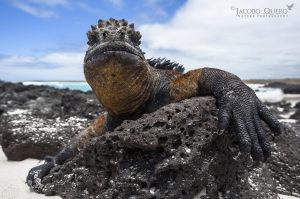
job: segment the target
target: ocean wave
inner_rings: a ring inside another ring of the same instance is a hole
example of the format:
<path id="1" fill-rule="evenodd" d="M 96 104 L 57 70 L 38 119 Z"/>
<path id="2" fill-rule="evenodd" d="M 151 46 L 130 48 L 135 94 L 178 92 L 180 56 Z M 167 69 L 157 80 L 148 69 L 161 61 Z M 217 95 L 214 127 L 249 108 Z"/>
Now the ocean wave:
<path id="1" fill-rule="evenodd" d="M 265 102 L 269 102 L 273 103 L 282 101 L 284 98 L 284 94 L 282 90 L 278 88 L 268 88 L 264 87 L 264 84 L 247 84 L 248 86 L 254 90 L 257 96 L 261 101 Z"/>
<path id="2" fill-rule="evenodd" d="M 43 85 L 52 87 L 60 89 L 66 89 L 75 90 L 79 90 L 84 92 L 91 91 L 91 87 L 89 86 L 87 82 L 53 82 L 55 81 L 51 82 L 33 81 L 25 81 L 24 80 L 23 85 Z"/>

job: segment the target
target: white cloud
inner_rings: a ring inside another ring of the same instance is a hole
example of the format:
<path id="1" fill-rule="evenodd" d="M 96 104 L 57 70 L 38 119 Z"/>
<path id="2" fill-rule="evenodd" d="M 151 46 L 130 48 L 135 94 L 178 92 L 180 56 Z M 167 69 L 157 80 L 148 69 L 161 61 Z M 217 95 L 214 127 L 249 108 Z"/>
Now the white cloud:
<path id="1" fill-rule="evenodd" d="M 179 9 L 171 20 L 167 23 L 160 24 L 158 23 L 147 24 L 143 25 L 139 28 L 143 36 L 142 41 L 144 49 L 148 56 L 165 56 L 175 60 L 183 64 L 189 70 L 205 66 L 215 67 L 227 70 L 237 74 L 245 78 L 278 78 L 290 76 L 296 76 L 300 77 L 300 51 L 299 47 L 300 39 L 300 6 L 295 5 L 287 18 L 239 18 L 235 16 L 235 11 L 231 10 L 232 6 L 240 8 L 263 8 L 267 7 L 276 8 L 283 8 L 291 2 L 282 0 L 250 1 L 222 0 L 217 3 L 207 0 L 189 0 L 183 7 Z"/>
<path id="2" fill-rule="evenodd" d="M 152 11 L 151 14 L 154 15 L 158 16 L 159 17 L 166 17 L 168 15 L 166 11 L 167 10 L 164 10 L 160 4 L 161 3 L 163 2 L 159 2 L 162 0 L 145 0 L 145 5 L 146 3 L 147 9 L 148 9 Z"/>
<path id="3" fill-rule="evenodd" d="M 39 57 L 37 56 L 13 56 L 3 57 L 0 61 L 0 79 L 5 80 L 19 81 L 20 80 L 84 80 L 83 69 L 83 64 L 84 52 L 54 52 Z"/>
<path id="4" fill-rule="evenodd" d="M 114 6 L 118 6 L 119 7 L 123 5 L 123 0 L 109 0 Z"/>
<path id="5" fill-rule="evenodd" d="M 44 56 L 38 59 L 42 62 L 48 63 L 49 65 L 53 64 L 51 65 L 66 66 L 79 65 L 83 63 L 84 53 L 72 52 L 65 52 L 63 53 L 58 52 L 52 53 L 51 53 Z"/>
<path id="6" fill-rule="evenodd" d="M 95 7 L 92 7 L 85 3 L 81 2 L 76 2 L 75 5 L 80 9 L 89 13 L 93 13 L 98 14 L 100 11 L 101 10 Z"/>
<path id="7" fill-rule="evenodd" d="M 68 6 L 69 4 L 69 0 L 28 0 L 29 2 L 42 5 L 49 6 Z"/>
<path id="8" fill-rule="evenodd" d="M 37 17 L 45 18 L 55 16 L 55 13 L 52 11 L 47 9 L 41 8 L 36 7 L 32 5 L 17 1 L 14 1 L 14 6 L 27 13 L 33 15 Z"/>
<path id="9" fill-rule="evenodd" d="M 82 2 L 67 0 L 26 0 L 20 1 L 22 0 L 12 0 L 11 2 L 13 6 L 23 11 L 36 17 L 43 18 L 55 17 L 58 16 L 58 12 L 57 8 L 60 7 L 67 9 L 79 8 L 80 9 L 89 12 L 95 12 L 98 10 L 94 8 L 93 8 Z"/>

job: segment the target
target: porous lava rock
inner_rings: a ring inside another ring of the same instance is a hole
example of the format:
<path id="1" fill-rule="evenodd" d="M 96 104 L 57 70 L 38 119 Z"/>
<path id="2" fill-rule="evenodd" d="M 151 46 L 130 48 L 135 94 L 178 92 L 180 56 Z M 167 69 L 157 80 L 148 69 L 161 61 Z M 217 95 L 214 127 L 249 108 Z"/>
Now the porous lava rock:
<path id="1" fill-rule="evenodd" d="M 132 199 L 177 198 L 216 198 L 220 195 L 224 198 L 277 198 L 275 190 L 275 184 L 264 169 L 253 170 L 251 158 L 247 155 L 239 154 L 235 138 L 232 131 L 218 131 L 217 122 L 215 100 L 209 97 L 205 98 L 194 98 L 185 100 L 181 102 L 168 105 L 152 113 L 143 115 L 140 119 L 133 121 L 125 121 L 113 131 L 92 140 L 70 161 L 51 170 L 50 174 L 44 178 L 43 182 L 46 186 L 40 191 L 47 195 L 59 195 L 65 198 L 88 198 L 115 199 L 128 198 Z"/>

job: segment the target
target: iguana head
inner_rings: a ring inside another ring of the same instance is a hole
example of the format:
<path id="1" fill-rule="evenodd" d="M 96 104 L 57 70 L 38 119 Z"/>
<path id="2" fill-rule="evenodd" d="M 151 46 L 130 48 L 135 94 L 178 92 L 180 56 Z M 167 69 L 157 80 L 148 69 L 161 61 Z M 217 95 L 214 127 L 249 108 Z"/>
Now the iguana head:
<path id="1" fill-rule="evenodd" d="M 116 20 L 112 18 L 108 20 L 99 20 L 97 25 L 91 26 L 91 30 L 87 32 L 89 46 L 84 59 L 84 70 L 86 79 L 92 88 L 100 102 L 113 114 L 120 114 L 129 112 L 134 110 L 148 99 L 150 94 L 151 80 L 149 73 L 150 67 L 147 61 L 144 57 L 144 52 L 139 48 L 141 36 L 139 32 L 134 29 L 134 24 L 130 24 L 125 20 Z"/>
<path id="2" fill-rule="evenodd" d="M 144 54 L 139 46 L 141 44 L 140 39 L 141 39 L 141 35 L 139 31 L 135 31 L 134 24 L 128 24 L 127 20 L 121 19 L 123 20 L 116 20 L 112 18 L 106 21 L 101 19 L 98 21 L 98 25 L 92 25 L 91 30 L 87 32 L 88 41 L 87 43 L 89 46 L 85 58 L 85 62 L 97 62 L 97 60 L 111 56 L 115 56 L 120 55 L 125 56 L 126 59 L 132 56 L 137 56 L 144 59 Z"/>

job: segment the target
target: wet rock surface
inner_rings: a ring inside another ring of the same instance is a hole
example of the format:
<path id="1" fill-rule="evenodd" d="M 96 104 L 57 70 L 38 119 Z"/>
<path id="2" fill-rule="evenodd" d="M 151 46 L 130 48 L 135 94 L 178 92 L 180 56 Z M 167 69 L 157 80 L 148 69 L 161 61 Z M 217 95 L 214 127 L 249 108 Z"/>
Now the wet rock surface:
<path id="1" fill-rule="evenodd" d="M 296 109 L 295 113 L 290 117 L 293 119 L 300 120 L 300 102 L 298 102 L 295 106 L 294 108 Z"/>
<path id="2" fill-rule="evenodd" d="M 287 94 L 300 94 L 300 84 L 289 84 L 281 82 L 273 82 L 268 84 L 264 87 L 277 88 L 283 89 L 282 90 L 283 92 Z"/>
<path id="3" fill-rule="evenodd" d="M 70 138 L 84 129 L 92 119 L 94 119 L 102 110 L 92 93 L 84 93 L 79 91 L 61 90 L 44 86 L 24 86 L 21 84 L 6 83 L 2 82 L 0 86 L 0 133 L 2 149 L 9 160 L 22 160 L 28 158 L 33 158 L 42 159 L 47 155 L 54 155 L 67 143 Z"/>
<path id="4" fill-rule="evenodd" d="M 295 108 L 293 108 L 291 103 L 285 101 L 282 101 L 273 103 L 267 102 L 265 102 L 265 103 L 274 115 L 275 115 L 280 119 L 284 119 L 284 115 L 286 115 L 295 110 Z"/>

